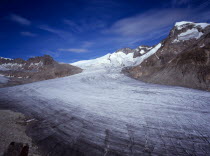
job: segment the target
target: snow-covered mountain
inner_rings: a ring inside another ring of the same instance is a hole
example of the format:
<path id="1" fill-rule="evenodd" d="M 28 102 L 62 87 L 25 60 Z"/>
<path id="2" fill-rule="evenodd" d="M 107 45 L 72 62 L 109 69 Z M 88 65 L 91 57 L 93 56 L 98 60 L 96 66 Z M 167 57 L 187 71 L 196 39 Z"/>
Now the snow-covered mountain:
<path id="1" fill-rule="evenodd" d="M 199 89 L 210 90 L 210 28 L 210 24 L 204 23 L 182 22 L 177 22 L 173 28 L 170 32 L 167 38 L 161 42 L 162 46 L 156 53 L 145 60 L 140 64 L 134 67 L 125 69 L 124 71 L 131 76 L 142 81 L 153 83 L 163 84 L 170 85 L 175 85 L 193 88 Z"/>
<path id="2" fill-rule="evenodd" d="M 118 50 L 115 52 L 111 54 L 110 53 L 106 55 L 95 59 L 89 60 L 79 61 L 71 64 L 80 67 L 84 69 L 95 68 L 114 67 L 121 67 L 119 68 L 130 66 L 138 65 L 150 56 L 154 54 L 161 46 L 161 43 L 153 47 L 139 46 L 137 49 L 131 50 L 128 51 L 128 48 L 125 48 Z"/>
<path id="3" fill-rule="evenodd" d="M 85 69 L 95 67 L 93 68 L 110 67 L 118 67 L 135 66 L 140 64 L 149 57 L 157 52 L 160 48 L 162 49 L 167 48 L 167 50 L 164 50 L 168 55 L 176 53 L 176 54 L 179 53 L 185 48 L 193 43 L 195 43 L 198 39 L 204 35 L 205 28 L 209 26 L 209 24 L 205 23 L 196 23 L 183 21 L 181 22 L 177 22 L 174 27 L 171 31 L 168 38 L 165 40 L 169 40 L 168 43 L 164 42 L 162 42 L 153 47 L 145 46 L 140 46 L 135 49 L 127 48 L 120 49 L 113 53 L 110 53 L 104 56 L 95 59 L 89 60 L 79 61 L 71 64 L 77 66 L 78 66 Z M 170 47 L 166 44 L 169 44 L 170 42 Z M 158 59 L 157 55 L 155 55 Z M 165 45 L 162 44 L 164 43 Z"/>

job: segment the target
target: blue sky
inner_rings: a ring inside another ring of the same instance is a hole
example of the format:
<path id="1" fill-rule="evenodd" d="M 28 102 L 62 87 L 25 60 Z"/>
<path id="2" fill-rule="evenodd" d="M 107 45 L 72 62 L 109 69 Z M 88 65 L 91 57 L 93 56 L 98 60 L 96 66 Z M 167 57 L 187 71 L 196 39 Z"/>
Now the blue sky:
<path id="1" fill-rule="evenodd" d="M 137 0 L 17 0 L 0 0 L 0 56 L 12 58 L 22 58 L 26 59 L 30 57 L 48 54 L 54 57 L 57 61 L 64 62 L 74 62 L 79 60 L 90 59 L 105 55 L 123 47 L 129 47 L 134 48 L 140 45 L 152 45 L 156 44 L 167 36 L 174 23 L 178 21 L 210 22 L 210 0 L 149 0 L 145 1 Z"/>

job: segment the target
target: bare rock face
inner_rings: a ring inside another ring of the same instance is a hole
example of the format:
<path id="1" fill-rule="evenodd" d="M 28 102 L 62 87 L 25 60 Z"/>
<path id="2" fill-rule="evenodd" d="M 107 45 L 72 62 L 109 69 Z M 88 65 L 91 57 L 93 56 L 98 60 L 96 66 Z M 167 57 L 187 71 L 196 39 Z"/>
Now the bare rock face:
<path id="1" fill-rule="evenodd" d="M 193 88 L 206 90 L 210 90 L 210 65 L 209 61 L 210 57 L 210 26 L 207 24 L 199 24 L 189 22 L 188 24 L 187 22 L 183 24 L 178 23 L 170 32 L 168 37 L 162 41 L 162 47 L 154 54 L 137 66 L 124 69 L 123 71 L 130 76 L 135 78 L 146 82 L 153 83 L 168 85 L 175 85 Z"/>
<path id="2" fill-rule="evenodd" d="M 126 55 L 130 53 L 133 53 L 133 58 L 135 58 L 141 56 L 145 54 L 152 49 L 152 47 L 144 45 L 143 45 L 141 46 L 140 46 L 135 49 L 127 48 L 123 48 L 116 51 L 117 52 L 122 52 L 126 54 Z"/>
<path id="3" fill-rule="evenodd" d="M 136 49 L 135 50 L 133 58 L 135 58 L 141 56 L 145 54 L 153 48 L 154 47 L 150 47 L 148 46 L 147 46 L 144 45 L 140 46 Z"/>
<path id="4" fill-rule="evenodd" d="M 26 63 L 26 61 L 20 58 L 12 59 L 0 57 L 0 64 L 4 64 L 13 63 L 22 64 Z"/>
<path id="5" fill-rule="evenodd" d="M 0 74 L 10 78 L 10 81 L 6 84 L 0 85 L 0 87 L 10 86 L 14 85 L 27 83 L 44 80 L 50 79 L 67 76 L 75 74 L 82 72 L 82 69 L 79 68 L 68 64 L 60 64 L 54 60 L 51 56 L 47 55 L 43 55 L 45 56 L 30 58 L 26 61 L 22 59 L 12 59 L 0 58 Z"/>

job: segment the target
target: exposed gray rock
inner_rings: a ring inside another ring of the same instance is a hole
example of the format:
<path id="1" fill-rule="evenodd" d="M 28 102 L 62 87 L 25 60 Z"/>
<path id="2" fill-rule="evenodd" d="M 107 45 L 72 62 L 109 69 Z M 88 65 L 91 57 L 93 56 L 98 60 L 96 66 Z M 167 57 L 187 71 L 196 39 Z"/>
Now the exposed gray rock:
<path id="1" fill-rule="evenodd" d="M 116 51 L 117 52 L 122 52 L 126 54 L 126 55 L 130 53 L 133 53 L 133 58 L 135 58 L 141 56 L 145 54 L 151 49 L 153 48 L 149 46 L 141 45 L 143 46 L 140 46 L 135 49 L 127 48 L 123 48 Z"/>
<path id="2" fill-rule="evenodd" d="M 135 50 L 133 58 L 135 58 L 141 56 L 145 54 L 150 50 L 153 48 L 148 46 L 143 45 L 141 46 L 140 46 Z"/>
<path id="3" fill-rule="evenodd" d="M 127 54 L 135 52 L 135 49 L 127 48 L 123 48 L 116 51 L 117 52 L 122 52 L 126 54 Z"/>
<path id="4" fill-rule="evenodd" d="M 29 137 L 26 133 L 27 127 L 32 124 L 27 121 L 31 118 L 29 118 L 20 113 L 8 110 L 1 110 L 0 109 L 0 156 L 26 156 L 27 153 L 28 155 L 29 156 L 41 156 L 40 152 L 37 146 L 33 143 L 32 138 Z M 5 102 L 1 101 L 0 103 L 1 105 L 1 109 L 4 107 L 5 108 L 4 109 L 9 107 L 7 106 L 5 107 L 3 106 Z"/>

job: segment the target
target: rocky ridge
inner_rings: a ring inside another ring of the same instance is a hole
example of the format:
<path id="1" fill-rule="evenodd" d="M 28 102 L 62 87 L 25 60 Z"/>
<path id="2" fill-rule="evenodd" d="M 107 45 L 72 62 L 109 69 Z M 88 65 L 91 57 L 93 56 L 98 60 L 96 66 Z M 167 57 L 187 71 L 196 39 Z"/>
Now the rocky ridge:
<path id="1" fill-rule="evenodd" d="M 19 58 L 15 59 L 10 59 L 1 57 L 0 60 L 0 71 L 1 77 L 8 78 L 8 81 L 5 83 L 0 83 L 0 87 L 10 86 L 38 81 L 50 79 L 67 76 L 75 74 L 82 72 L 82 69 L 79 68 L 68 64 L 61 64 L 55 61 L 52 57 L 48 55 L 46 55 L 39 57 L 29 58 L 28 60 L 24 60 Z"/>
<path id="2" fill-rule="evenodd" d="M 135 49 L 127 48 L 123 48 L 116 51 L 116 53 L 122 52 L 126 54 L 126 55 L 130 53 L 133 53 L 133 58 L 139 57 L 145 54 L 150 51 L 153 47 L 148 46 L 144 45 L 141 45 L 143 46 L 140 46 Z"/>

